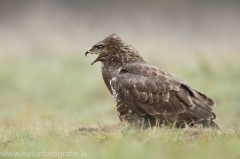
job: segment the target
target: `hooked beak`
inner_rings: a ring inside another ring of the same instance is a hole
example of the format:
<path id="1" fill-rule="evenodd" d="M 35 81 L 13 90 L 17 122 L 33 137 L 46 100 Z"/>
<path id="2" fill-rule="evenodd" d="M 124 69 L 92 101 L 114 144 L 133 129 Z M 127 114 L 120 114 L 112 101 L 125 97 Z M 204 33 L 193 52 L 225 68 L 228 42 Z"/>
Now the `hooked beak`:
<path id="1" fill-rule="evenodd" d="M 86 58 L 88 56 L 86 55 L 90 53 L 90 52 L 88 49 L 85 53 Z"/>
<path id="2" fill-rule="evenodd" d="M 90 48 L 85 52 L 85 56 L 87 56 L 87 54 L 90 54 L 88 53 L 93 54 L 91 52 L 91 48 Z"/>
<path id="3" fill-rule="evenodd" d="M 91 48 L 90 48 L 85 52 L 85 56 L 87 56 L 89 54 L 97 54 L 98 56 L 91 64 L 92 65 L 96 62 L 97 62 L 98 57 L 99 57 L 100 53 L 91 51 Z"/>

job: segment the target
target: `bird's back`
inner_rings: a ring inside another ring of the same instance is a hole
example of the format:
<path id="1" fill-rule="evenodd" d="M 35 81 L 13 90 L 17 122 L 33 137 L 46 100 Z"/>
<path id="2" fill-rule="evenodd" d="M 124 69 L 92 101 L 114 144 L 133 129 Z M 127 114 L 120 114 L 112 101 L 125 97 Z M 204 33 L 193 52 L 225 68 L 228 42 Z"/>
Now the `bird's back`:
<path id="1" fill-rule="evenodd" d="M 151 121 L 152 126 L 157 123 L 171 123 L 175 122 L 179 125 L 186 123 L 200 123 L 206 127 L 213 125 L 212 122 L 216 117 L 212 109 L 215 104 L 212 99 L 201 93 L 193 89 L 178 78 L 172 74 L 162 69 L 144 62 L 136 63 L 132 63 L 124 66 L 115 71 L 109 82 L 111 88 L 111 92 L 117 104 L 117 108 L 120 116 L 124 120 L 128 120 L 135 123 L 138 119 L 144 118 L 147 122 Z"/>

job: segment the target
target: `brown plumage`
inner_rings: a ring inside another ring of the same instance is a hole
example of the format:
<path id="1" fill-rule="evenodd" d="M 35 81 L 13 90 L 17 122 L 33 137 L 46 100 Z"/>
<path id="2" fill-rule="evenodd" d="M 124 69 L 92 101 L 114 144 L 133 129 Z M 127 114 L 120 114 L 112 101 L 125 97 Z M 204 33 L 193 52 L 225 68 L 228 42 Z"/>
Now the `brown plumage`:
<path id="1" fill-rule="evenodd" d="M 138 51 L 131 46 L 123 42 L 117 34 L 113 34 L 99 42 L 86 52 L 85 55 L 90 54 L 98 54 L 98 56 L 92 64 L 100 60 L 102 64 L 102 74 L 105 84 L 115 100 L 117 106 L 117 110 L 121 121 L 126 121 L 137 127 L 142 126 L 146 127 L 153 126 L 157 124 L 163 124 L 174 123 L 179 127 L 183 127 L 187 124 L 191 126 L 198 124 L 202 124 L 203 127 L 212 127 L 219 128 L 213 120 L 217 118 L 212 109 L 215 105 L 214 101 L 205 95 L 193 89 L 174 75 L 160 68 L 147 63 L 144 60 L 139 54 Z"/>

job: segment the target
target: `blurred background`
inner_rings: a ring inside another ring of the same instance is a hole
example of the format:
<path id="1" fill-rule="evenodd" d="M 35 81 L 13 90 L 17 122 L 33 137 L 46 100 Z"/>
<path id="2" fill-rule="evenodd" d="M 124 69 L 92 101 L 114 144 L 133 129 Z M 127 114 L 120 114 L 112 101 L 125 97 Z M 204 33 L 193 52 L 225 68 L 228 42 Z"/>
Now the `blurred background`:
<path id="1" fill-rule="evenodd" d="M 115 104 L 101 77 L 100 62 L 91 66 L 90 62 L 97 57 L 93 56 L 84 57 L 85 50 L 114 32 L 126 42 L 135 47 L 148 62 L 168 70 L 196 89 L 209 96 L 216 101 L 217 105 L 214 109 L 217 115 L 217 123 L 222 127 L 234 126 L 239 128 L 240 112 L 240 87 L 239 83 L 240 79 L 240 5 L 239 1 L 175 0 L 165 0 L 161 1 L 153 0 L 144 1 L 138 0 L 123 0 L 119 1 L 101 0 L 43 0 L 39 1 L 27 0 L 0 0 L 0 122 L 2 126 L 18 127 L 19 125 L 48 124 L 54 127 L 62 126 L 62 124 L 76 123 L 82 125 L 94 125 L 98 119 L 103 124 L 118 123 Z"/>

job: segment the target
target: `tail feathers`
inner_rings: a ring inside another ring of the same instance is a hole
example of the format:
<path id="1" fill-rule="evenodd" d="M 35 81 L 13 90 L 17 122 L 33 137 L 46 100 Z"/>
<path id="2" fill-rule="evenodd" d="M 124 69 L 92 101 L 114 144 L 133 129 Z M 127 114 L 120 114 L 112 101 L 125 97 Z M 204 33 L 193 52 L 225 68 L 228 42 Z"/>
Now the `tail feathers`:
<path id="1" fill-rule="evenodd" d="M 199 122 L 196 124 L 201 124 L 204 128 L 208 128 L 221 129 L 219 127 L 214 121 L 210 120 L 203 120 Z"/>

